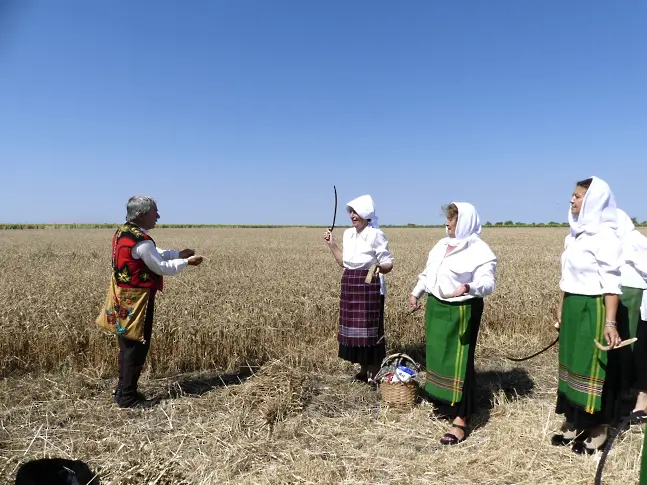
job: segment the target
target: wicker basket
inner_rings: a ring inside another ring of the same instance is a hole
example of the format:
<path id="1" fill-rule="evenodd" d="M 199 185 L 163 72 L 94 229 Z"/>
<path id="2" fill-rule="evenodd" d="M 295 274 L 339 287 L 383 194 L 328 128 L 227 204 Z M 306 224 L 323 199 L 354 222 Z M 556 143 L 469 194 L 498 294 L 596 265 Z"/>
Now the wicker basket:
<path id="1" fill-rule="evenodd" d="M 418 386 L 416 382 L 408 382 L 404 383 L 400 382 L 382 382 L 379 387 L 380 387 L 381 400 L 385 404 L 391 407 L 400 408 L 410 408 L 414 406 L 416 401 Z"/>
<path id="2" fill-rule="evenodd" d="M 417 382 L 413 380 L 406 382 L 392 382 L 384 381 L 379 384 L 381 399 L 383 403 L 391 407 L 400 408 L 409 408 L 414 406 L 416 402 L 419 386 Z M 415 362 L 411 357 L 403 353 L 398 353 L 387 356 L 382 363 L 382 370 L 387 366 L 407 361 L 419 371 L 420 365 Z"/>

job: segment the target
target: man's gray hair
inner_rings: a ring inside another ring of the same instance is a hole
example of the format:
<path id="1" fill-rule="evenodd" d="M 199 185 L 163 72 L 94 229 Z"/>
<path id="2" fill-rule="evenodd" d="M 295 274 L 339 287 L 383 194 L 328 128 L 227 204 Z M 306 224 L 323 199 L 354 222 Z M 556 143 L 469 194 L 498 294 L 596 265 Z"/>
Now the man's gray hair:
<path id="1" fill-rule="evenodd" d="M 156 204 L 155 199 L 149 196 L 133 196 L 128 200 L 127 207 L 127 211 L 126 222 L 132 222 L 139 216 L 148 213 Z"/>

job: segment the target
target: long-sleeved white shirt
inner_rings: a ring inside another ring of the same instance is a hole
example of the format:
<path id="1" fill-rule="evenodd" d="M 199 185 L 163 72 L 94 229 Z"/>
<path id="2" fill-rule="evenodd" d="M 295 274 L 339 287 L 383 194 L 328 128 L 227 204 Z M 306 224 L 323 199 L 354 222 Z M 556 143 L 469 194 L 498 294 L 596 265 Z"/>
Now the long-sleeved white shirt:
<path id="1" fill-rule="evenodd" d="M 172 276 L 178 273 L 188 265 L 188 259 L 179 258 L 179 252 L 175 250 L 166 250 L 156 247 L 154 243 L 150 240 L 146 240 L 138 242 L 131 250 L 131 254 L 134 259 L 142 259 L 148 268 L 156 274 L 164 276 Z M 148 232 L 143 229 L 139 228 L 143 232 Z"/>
<path id="2" fill-rule="evenodd" d="M 458 302 L 477 297 L 484 297 L 491 294 L 495 290 L 496 282 L 496 271 L 497 259 L 487 244 L 479 239 L 460 245 L 450 253 L 446 254 L 448 243 L 446 237 L 435 245 L 430 251 L 425 269 L 420 274 L 417 282 L 411 294 L 417 298 L 426 292 L 432 294 L 437 298 L 446 301 Z M 470 289 L 468 294 L 457 297 L 447 297 L 463 284 L 470 284 Z"/>
<path id="3" fill-rule="evenodd" d="M 622 286 L 643 289 L 647 289 L 647 254 L 645 250 L 644 236 L 635 230 L 629 233 L 627 240 L 621 243 L 622 250 L 621 265 L 620 269 Z"/>
<path id="4" fill-rule="evenodd" d="M 645 322 L 647 322 L 647 291 L 646 289 L 643 293 L 642 303 L 641 308 L 641 319 Z"/>
<path id="5" fill-rule="evenodd" d="M 621 294 L 620 266 L 623 262 L 621 258 L 621 243 L 612 229 L 602 228 L 599 232 L 592 234 L 583 233 L 576 237 L 568 235 L 565 240 L 565 249 L 561 258 L 562 271 L 560 285 L 561 290 L 569 293 L 585 295 Z"/>
<path id="6" fill-rule="evenodd" d="M 643 273 L 639 272 L 636 266 L 626 261 L 620 268 L 621 278 L 621 282 L 622 286 L 633 288 L 643 289 L 643 290 L 647 289 L 647 270 Z"/>
<path id="7" fill-rule="evenodd" d="M 393 263 L 393 259 L 388 246 L 388 241 L 385 234 L 379 229 L 367 225 L 359 234 L 354 227 L 345 230 L 343 234 L 342 243 L 342 260 L 344 268 L 353 269 L 361 269 L 365 270 L 369 269 L 372 264 L 380 264 Z M 381 292 L 382 296 L 386 294 L 386 284 L 384 275 L 380 274 Z"/>

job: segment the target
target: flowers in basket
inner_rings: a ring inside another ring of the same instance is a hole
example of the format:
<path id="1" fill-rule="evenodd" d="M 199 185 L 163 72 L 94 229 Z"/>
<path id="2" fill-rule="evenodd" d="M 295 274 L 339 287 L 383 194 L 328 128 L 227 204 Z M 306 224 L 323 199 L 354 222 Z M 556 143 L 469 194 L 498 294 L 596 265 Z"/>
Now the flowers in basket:
<path id="1" fill-rule="evenodd" d="M 416 362 L 408 355 L 400 353 L 388 356 L 383 361 L 380 369 L 373 379 L 377 383 L 404 383 L 415 382 L 419 384 L 424 384 L 424 372 L 421 365 Z"/>

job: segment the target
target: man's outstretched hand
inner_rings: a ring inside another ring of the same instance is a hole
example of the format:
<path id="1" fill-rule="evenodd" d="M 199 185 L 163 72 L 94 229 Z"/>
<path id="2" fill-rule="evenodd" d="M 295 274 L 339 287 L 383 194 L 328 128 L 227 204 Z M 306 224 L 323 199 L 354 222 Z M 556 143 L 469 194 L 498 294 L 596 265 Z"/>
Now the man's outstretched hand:
<path id="1" fill-rule="evenodd" d="M 185 249 L 179 252 L 179 258 L 183 259 L 187 259 L 195 255 L 195 251 L 191 249 Z"/>
<path id="2" fill-rule="evenodd" d="M 204 256 L 192 256 L 188 258 L 188 264 L 194 266 L 196 266 L 202 263 L 204 258 L 202 257 Z"/>

